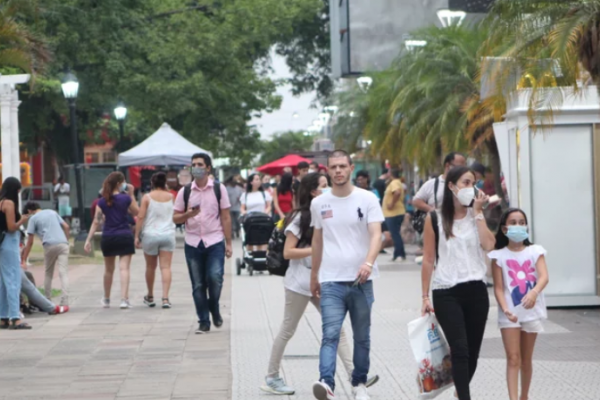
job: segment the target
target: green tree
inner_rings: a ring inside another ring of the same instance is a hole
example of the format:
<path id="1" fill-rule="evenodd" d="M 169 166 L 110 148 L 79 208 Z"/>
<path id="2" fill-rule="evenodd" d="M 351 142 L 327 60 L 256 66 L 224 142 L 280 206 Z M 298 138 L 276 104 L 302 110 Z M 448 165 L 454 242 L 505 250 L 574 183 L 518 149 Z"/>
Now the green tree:
<path id="1" fill-rule="evenodd" d="M 50 58 L 50 54 L 44 40 L 32 29 L 23 22 L 23 16 L 29 17 L 35 15 L 36 11 L 34 4 L 26 0 L 5 0 L 0 3 L 0 68 L 3 73 L 17 73 L 21 72 L 30 73 L 36 75 L 44 69 Z"/>
<path id="2" fill-rule="evenodd" d="M 45 34 L 55 55 L 43 87 L 24 96 L 23 116 L 32 120 L 24 126 L 23 133 L 29 143 L 50 142 L 59 154 L 64 146 L 66 105 L 60 94 L 59 78 L 66 67 L 70 67 L 80 80 L 80 94 L 77 101 L 77 108 L 80 137 L 86 141 L 95 141 L 106 129 L 115 139 L 119 133 L 114 123 L 106 124 L 106 119 L 119 99 L 123 100 L 131 111 L 126 124 L 126 135 L 136 140 L 142 140 L 165 121 L 195 143 L 212 150 L 216 156 L 228 156 L 238 165 L 249 162 L 247 150 L 259 148 L 259 137 L 247 124 L 252 116 L 278 108 L 282 99 L 276 94 L 276 82 L 271 81 L 260 67 L 274 44 L 290 39 L 294 34 L 293 26 L 314 16 L 318 0 L 292 0 L 285 3 L 277 0 L 211 1 L 159 0 L 109 0 L 86 2 L 75 0 L 46 0 L 40 7 L 40 19 L 28 21 Z"/>
<path id="3" fill-rule="evenodd" d="M 271 139 L 263 141 L 262 148 L 262 154 L 260 160 L 261 165 L 274 161 L 289 154 L 311 150 L 310 149 L 313 143 L 313 138 L 310 136 L 305 136 L 303 132 L 291 131 L 275 134 Z"/>

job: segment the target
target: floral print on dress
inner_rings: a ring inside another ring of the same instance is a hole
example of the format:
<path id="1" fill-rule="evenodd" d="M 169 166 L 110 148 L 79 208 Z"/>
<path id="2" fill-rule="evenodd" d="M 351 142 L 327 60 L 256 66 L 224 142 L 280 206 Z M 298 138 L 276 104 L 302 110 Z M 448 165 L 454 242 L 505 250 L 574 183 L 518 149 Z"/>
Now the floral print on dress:
<path id="1" fill-rule="evenodd" d="M 537 281 L 535 274 L 535 269 L 532 265 L 531 260 L 527 260 L 520 264 L 517 260 L 509 259 L 505 262 L 509 269 L 508 274 L 511 279 L 511 281 L 509 285 L 514 306 L 516 306 L 520 304 L 523 298 L 535 285 Z"/>

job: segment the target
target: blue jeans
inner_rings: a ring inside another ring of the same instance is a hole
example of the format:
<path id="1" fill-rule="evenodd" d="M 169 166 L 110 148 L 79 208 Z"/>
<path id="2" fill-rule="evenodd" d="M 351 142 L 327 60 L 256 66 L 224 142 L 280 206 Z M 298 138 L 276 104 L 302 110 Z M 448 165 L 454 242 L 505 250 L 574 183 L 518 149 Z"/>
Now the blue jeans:
<path id="1" fill-rule="evenodd" d="M 16 319 L 20 319 L 20 301 L 21 279 L 21 272 L 19 246 L 20 232 L 7 233 L 0 247 L 0 318 Z"/>
<path id="2" fill-rule="evenodd" d="M 185 255 L 192 286 L 192 293 L 198 318 L 200 323 L 210 325 L 210 320 L 209 311 L 214 317 L 220 317 L 219 302 L 224 279 L 225 242 L 223 241 L 206 248 L 202 241 L 197 247 L 193 247 L 187 244 L 185 246 Z"/>
<path id="3" fill-rule="evenodd" d="M 394 259 L 400 257 L 405 259 L 406 255 L 403 241 L 400 233 L 402 224 L 404 219 L 404 215 L 397 215 L 399 216 L 389 217 L 385 218 L 386 223 L 392 237 L 394 245 L 394 252 L 393 257 Z"/>
<path id="4" fill-rule="evenodd" d="M 366 383 L 370 364 L 370 340 L 371 310 L 374 299 L 372 282 L 368 280 L 365 284 L 354 286 L 352 282 L 325 282 L 321 284 L 321 290 L 322 340 L 320 352 L 320 380 L 325 381 L 334 391 L 335 385 L 336 358 L 340 334 L 345 316 L 349 313 L 353 331 L 354 347 L 353 361 L 354 367 L 352 375 L 352 385 L 357 386 L 362 383 Z"/>

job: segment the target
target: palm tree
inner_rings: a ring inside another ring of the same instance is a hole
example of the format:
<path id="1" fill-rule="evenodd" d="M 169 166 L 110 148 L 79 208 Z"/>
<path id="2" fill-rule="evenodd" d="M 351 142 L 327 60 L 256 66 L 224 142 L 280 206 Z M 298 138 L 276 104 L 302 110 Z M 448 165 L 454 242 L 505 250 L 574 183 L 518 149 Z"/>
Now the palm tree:
<path id="1" fill-rule="evenodd" d="M 405 53 L 398 63 L 398 69 L 402 72 L 396 84 L 398 91 L 388 111 L 388 121 L 392 122 L 401 117 L 395 128 L 401 138 L 403 155 L 416 161 L 421 165 L 431 165 L 437 162 L 442 153 L 450 150 L 469 151 L 483 147 L 489 152 L 497 193 L 502 196 L 500 159 L 493 131 L 492 123 L 501 121 L 505 110 L 504 102 L 499 100 L 497 96 L 483 102 L 480 95 L 480 49 L 490 33 L 483 24 L 471 26 L 453 26 L 445 28 L 432 27 L 413 33 L 414 37 L 427 41 L 426 46 L 415 51 Z"/>
<path id="2" fill-rule="evenodd" d="M 29 26 L 24 21 L 30 19 L 38 12 L 37 1 L 21 0 L 0 0 L 0 67 L 11 67 L 29 73 L 36 74 L 42 71 L 50 59 L 50 54 L 44 40 Z"/>

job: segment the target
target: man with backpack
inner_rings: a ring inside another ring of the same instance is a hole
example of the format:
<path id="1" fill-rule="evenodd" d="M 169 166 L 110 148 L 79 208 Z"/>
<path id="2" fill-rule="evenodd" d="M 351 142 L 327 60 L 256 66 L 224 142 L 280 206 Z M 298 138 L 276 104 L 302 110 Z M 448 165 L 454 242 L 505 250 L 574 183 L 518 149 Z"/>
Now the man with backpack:
<path id="1" fill-rule="evenodd" d="M 177 224 L 185 224 L 185 255 L 193 291 L 192 293 L 200 326 L 195 333 L 200 334 L 209 332 L 211 324 L 210 314 L 215 327 L 220 328 L 224 322 L 220 313 L 219 302 L 223 281 L 225 257 L 230 258 L 232 254 L 230 204 L 226 188 L 222 185 L 209 178 L 212 168 L 212 161 L 210 155 L 203 153 L 197 153 L 192 156 L 191 173 L 194 180 L 180 189 L 175 201 L 173 221 Z"/>
<path id="2" fill-rule="evenodd" d="M 444 192 L 445 180 L 448 173 L 455 166 L 466 166 L 466 160 L 465 156 L 457 152 L 451 152 L 444 158 L 444 173 L 438 177 L 431 179 L 424 183 L 414 197 L 412 203 L 415 208 L 426 214 L 429 212 L 441 207 Z"/>

